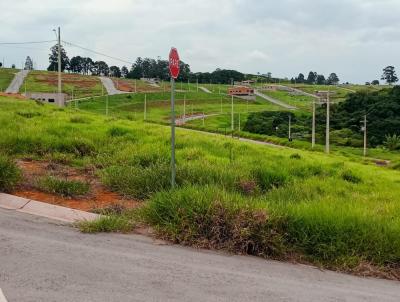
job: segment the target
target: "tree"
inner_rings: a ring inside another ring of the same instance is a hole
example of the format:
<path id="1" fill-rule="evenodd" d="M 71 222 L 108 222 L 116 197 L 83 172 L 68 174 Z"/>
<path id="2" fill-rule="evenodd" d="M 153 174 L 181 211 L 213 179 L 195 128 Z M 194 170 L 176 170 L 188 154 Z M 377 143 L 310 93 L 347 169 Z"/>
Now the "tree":
<path id="1" fill-rule="evenodd" d="M 25 65 L 24 69 L 27 70 L 33 70 L 33 63 L 30 57 L 31 56 L 27 56 L 25 63 Z"/>
<path id="2" fill-rule="evenodd" d="M 87 58 L 83 58 L 82 65 L 82 70 L 83 74 L 88 75 L 90 71 L 91 74 L 92 73 L 94 68 L 94 63 L 92 59 L 88 57 Z"/>
<path id="3" fill-rule="evenodd" d="M 51 49 L 51 54 L 49 54 L 49 60 L 50 64 L 47 70 L 52 71 L 57 71 L 58 69 L 58 46 L 56 43 Z M 69 59 L 65 50 L 61 45 L 61 71 L 63 71 L 68 68 L 69 64 Z"/>
<path id="4" fill-rule="evenodd" d="M 80 56 L 76 56 L 72 58 L 71 59 L 69 65 L 69 70 L 74 73 L 80 73 L 83 71 L 84 65 L 84 58 L 83 58 Z"/>
<path id="5" fill-rule="evenodd" d="M 117 66 L 112 66 L 109 68 L 110 72 L 110 76 L 112 77 L 116 77 L 120 78 L 121 76 L 121 71 L 119 67 Z"/>
<path id="6" fill-rule="evenodd" d="M 99 76 L 108 76 L 110 71 L 110 70 L 106 62 L 102 61 L 96 61 L 94 64 L 92 71 L 92 74 Z"/>
<path id="7" fill-rule="evenodd" d="M 328 85 L 337 85 L 339 83 L 339 79 L 336 73 L 331 73 L 328 78 L 327 81 Z"/>
<path id="8" fill-rule="evenodd" d="M 383 74 L 381 78 L 382 80 L 386 80 L 386 82 L 390 85 L 397 82 L 398 80 L 398 78 L 396 74 L 395 69 L 393 66 L 388 66 L 383 69 Z"/>
<path id="9" fill-rule="evenodd" d="M 380 84 L 379 80 L 374 80 L 370 83 L 373 85 L 379 85 Z"/>
<path id="10" fill-rule="evenodd" d="M 310 84 L 315 84 L 317 79 L 317 73 L 315 72 L 310 71 L 307 79 L 307 83 Z"/>
<path id="11" fill-rule="evenodd" d="M 126 78 L 128 75 L 129 71 L 127 67 L 125 66 L 124 65 L 121 69 L 121 73 L 122 77 Z"/>
<path id="12" fill-rule="evenodd" d="M 326 84 L 326 81 L 324 75 L 317 75 L 316 82 L 318 85 L 322 85 Z"/>
<path id="13" fill-rule="evenodd" d="M 305 82 L 305 78 L 304 74 L 300 73 L 299 73 L 298 77 L 294 80 L 296 80 L 296 83 L 303 83 Z"/>

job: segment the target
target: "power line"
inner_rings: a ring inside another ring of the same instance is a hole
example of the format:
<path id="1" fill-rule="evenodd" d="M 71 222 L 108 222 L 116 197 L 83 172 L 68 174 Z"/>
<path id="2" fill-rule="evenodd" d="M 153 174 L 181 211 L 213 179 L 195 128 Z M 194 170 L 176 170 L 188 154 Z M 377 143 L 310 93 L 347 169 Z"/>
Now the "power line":
<path id="1" fill-rule="evenodd" d="M 62 41 L 64 44 L 75 47 L 79 48 L 86 51 L 91 52 L 95 54 L 99 55 L 112 59 L 125 63 L 132 65 L 134 63 L 123 59 L 112 56 L 86 48 L 75 44 L 70 42 L 64 41 Z"/>
<path id="2" fill-rule="evenodd" d="M 30 44 L 40 44 L 44 43 L 57 42 L 54 40 L 48 40 L 46 41 L 39 41 L 23 42 L 0 42 L 0 45 L 13 45 Z"/>

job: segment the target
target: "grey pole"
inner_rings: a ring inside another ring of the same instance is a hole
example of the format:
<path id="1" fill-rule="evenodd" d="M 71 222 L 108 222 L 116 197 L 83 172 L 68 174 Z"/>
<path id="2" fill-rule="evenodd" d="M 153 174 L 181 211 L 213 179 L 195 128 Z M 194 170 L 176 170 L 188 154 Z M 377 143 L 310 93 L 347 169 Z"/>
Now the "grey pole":
<path id="1" fill-rule="evenodd" d="M 222 115 L 223 111 L 223 106 L 222 97 L 220 97 L 220 112 Z"/>
<path id="2" fill-rule="evenodd" d="M 234 130 L 234 107 L 233 98 L 233 94 L 231 97 L 231 129 L 233 133 Z"/>
<path id="3" fill-rule="evenodd" d="M 312 150 L 315 146 L 315 137 L 316 119 L 316 115 L 315 100 L 313 100 L 313 106 L 312 111 L 313 109 L 312 122 Z"/>
<path id="4" fill-rule="evenodd" d="M 58 27 L 58 98 L 59 106 L 64 106 L 64 105 L 61 100 L 62 87 L 61 76 L 61 42 L 60 31 L 60 27 Z"/>
<path id="5" fill-rule="evenodd" d="M 108 111 L 109 111 L 108 107 L 109 95 L 107 95 L 106 100 L 106 116 L 108 116 Z"/>
<path id="6" fill-rule="evenodd" d="M 171 185 L 173 189 L 175 186 L 175 178 L 176 174 L 175 167 L 175 81 L 173 77 L 171 75 Z"/>
<path id="7" fill-rule="evenodd" d="M 363 152 L 364 158 L 367 154 L 367 117 L 368 116 L 364 115 L 364 130 L 363 128 L 364 132 L 364 148 Z"/>
<path id="8" fill-rule="evenodd" d="M 288 136 L 290 142 L 291 139 L 291 116 L 289 113 L 289 121 Z"/>
<path id="9" fill-rule="evenodd" d="M 327 98 L 327 103 L 326 101 L 327 106 L 326 117 L 326 153 L 330 154 L 330 91 L 328 91 Z"/>
<path id="10" fill-rule="evenodd" d="M 135 93 L 137 93 L 137 87 L 136 78 L 135 81 Z"/>
<path id="11" fill-rule="evenodd" d="M 199 85 L 198 81 L 198 77 L 197 79 L 197 93 L 199 90 L 199 86 L 198 83 Z"/>
<path id="12" fill-rule="evenodd" d="M 241 124 L 241 115 L 239 111 L 238 129 L 239 135 L 240 138 Z"/>
<path id="13" fill-rule="evenodd" d="M 144 119 L 146 122 L 147 116 L 147 94 L 145 94 L 144 105 Z"/>
<path id="14" fill-rule="evenodd" d="M 184 101 L 183 116 L 183 124 L 185 124 L 186 118 L 186 93 L 184 96 Z"/>

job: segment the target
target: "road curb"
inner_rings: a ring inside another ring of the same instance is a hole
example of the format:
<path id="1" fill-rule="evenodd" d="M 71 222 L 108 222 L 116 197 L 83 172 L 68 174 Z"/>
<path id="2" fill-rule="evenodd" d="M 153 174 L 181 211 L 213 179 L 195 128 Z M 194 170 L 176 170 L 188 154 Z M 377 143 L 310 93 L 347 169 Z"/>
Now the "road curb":
<path id="1" fill-rule="evenodd" d="M 28 199 L 3 193 L 0 193 L 0 208 L 6 209 L 29 214 L 43 217 L 68 223 L 72 223 L 82 221 L 92 221 L 99 218 L 100 215 L 83 211 L 60 206 L 46 203 L 38 201 Z"/>

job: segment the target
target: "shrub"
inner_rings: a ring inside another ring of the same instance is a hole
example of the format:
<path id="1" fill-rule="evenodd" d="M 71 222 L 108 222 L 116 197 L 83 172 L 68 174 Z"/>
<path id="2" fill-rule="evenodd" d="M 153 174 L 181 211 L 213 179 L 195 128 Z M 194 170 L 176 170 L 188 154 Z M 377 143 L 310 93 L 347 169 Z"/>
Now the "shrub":
<path id="1" fill-rule="evenodd" d="M 290 155 L 290 158 L 293 159 L 301 159 L 301 158 L 300 154 L 296 153 L 294 153 Z"/>
<path id="2" fill-rule="evenodd" d="M 393 151 L 399 148 L 400 148 L 400 136 L 395 134 L 393 135 L 386 135 L 385 138 L 384 144 L 389 150 Z"/>
<path id="3" fill-rule="evenodd" d="M 143 219 L 155 227 L 160 234 L 172 241 L 183 244 L 192 245 L 216 249 L 223 249 L 237 253 L 268 256 L 274 256 L 282 254 L 282 239 L 278 230 L 280 223 L 269 215 L 265 210 L 259 209 L 239 195 L 230 193 L 215 187 L 185 187 L 178 190 L 166 192 L 161 192 L 153 196 L 142 212 Z"/>
<path id="4" fill-rule="evenodd" d="M 64 197 L 71 197 L 84 195 L 88 193 L 90 188 L 88 183 L 80 181 L 74 180 L 61 179 L 51 176 L 47 176 L 49 177 L 44 177 L 39 179 L 37 183 L 37 187 L 42 191 L 63 196 Z"/>
<path id="5" fill-rule="evenodd" d="M 70 122 L 73 123 L 89 124 L 91 121 L 90 119 L 84 116 L 74 116 L 70 118 Z"/>
<path id="6" fill-rule="evenodd" d="M 0 191 L 3 192 L 11 192 L 15 187 L 20 180 L 21 178 L 21 172 L 20 170 L 12 160 L 5 156 L 0 154 Z"/>
<path id="7" fill-rule="evenodd" d="M 354 171 L 348 170 L 344 170 L 341 174 L 341 178 L 346 181 L 353 183 L 360 183 L 362 181 L 361 177 L 360 177 L 353 172 Z"/>
<path id="8" fill-rule="evenodd" d="M 126 217 L 117 215 L 110 215 L 108 216 L 103 216 L 96 220 L 92 221 L 84 221 L 79 223 L 78 226 L 81 231 L 85 233 L 111 232 L 117 231 L 125 233 L 131 231 L 134 227 L 134 222 Z"/>
<path id="9" fill-rule="evenodd" d="M 253 174 L 259 187 L 261 188 L 261 190 L 265 192 L 271 190 L 271 189 L 280 187 L 284 185 L 288 182 L 289 178 L 289 176 L 286 171 L 277 169 L 275 170 L 271 168 L 260 167 L 253 170 Z"/>
<path id="10" fill-rule="evenodd" d="M 32 118 L 37 116 L 41 116 L 42 114 L 40 112 L 30 111 L 17 111 L 16 114 L 22 117 L 27 118 Z"/>
<path id="11" fill-rule="evenodd" d="M 129 129 L 115 126 L 113 127 L 111 127 L 107 132 L 108 135 L 112 137 L 118 137 L 123 136 L 128 133 L 129 133 Z"/>
<path id="12" fill-rule="evenodd" d="M 166 189 L 170 186 L 170 172 L 169 165 L 163 164 L 153 164 L 147 167 L 129 166 L 114 166 L 107 168 L 102 171 L 102 179 L 105 185 L 107 185 L 110 189 L 127 197 L 134 198 L 144 199 L 159 191 Z"/>

